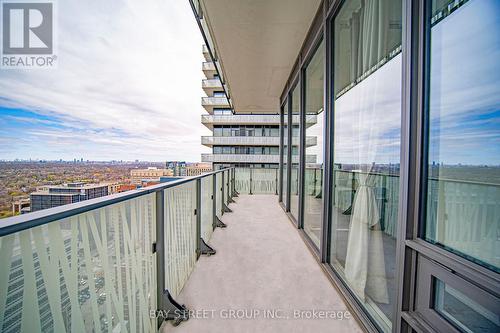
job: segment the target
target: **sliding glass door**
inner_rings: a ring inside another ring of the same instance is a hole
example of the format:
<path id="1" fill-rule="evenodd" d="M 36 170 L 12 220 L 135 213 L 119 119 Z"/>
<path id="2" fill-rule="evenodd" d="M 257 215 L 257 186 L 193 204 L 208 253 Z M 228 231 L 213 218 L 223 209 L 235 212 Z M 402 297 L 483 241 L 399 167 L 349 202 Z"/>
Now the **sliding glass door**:
<path id="1" fill-rule="evenodd" d="M 304 231 L 319 249 L 322 230 L 323 195 L 324 147 L 323 141 L 324 131 L 324 108 L 323 104 L 324 90 L 324 43 L 322 40 L 305 69 L 304 73 L 305 95 L 305 130 L 306 134 L 305 147 L 304 207 L 303 224 Z"/>
<path id="2" fill-rule="evenodd" d="M 330 262 L 382 331 L 391 331 L 396 293 L 395 274 L 399 181 L 401 110 L 401 83 L 402 79 L 401 30 L 402 7 L 401 0 L 385 0 L 374 2 L 355 0 L 345 2 L 333 21 L 333 50 L 334 54 L 333 75 L 333 174 L 331 224 L 331 245 Z"/>

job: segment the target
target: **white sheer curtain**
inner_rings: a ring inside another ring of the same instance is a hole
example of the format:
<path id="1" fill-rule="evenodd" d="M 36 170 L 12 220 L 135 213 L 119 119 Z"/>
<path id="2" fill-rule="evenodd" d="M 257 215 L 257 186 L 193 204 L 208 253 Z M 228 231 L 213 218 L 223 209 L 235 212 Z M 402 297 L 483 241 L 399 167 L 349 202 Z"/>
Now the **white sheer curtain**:
<path id="1" fill-rule="evenodd" d="M 384 252 L 379 210 L 374 192 L 375 178 L 371 173 L 375 164 L 382 134 L 381 127 L 377 125 L 379 114 L 375 108 L 379 107 L 374 92 L 363 89 L 363 85 L 358 85 L 351 93 L 357 92 L 356 106 L 350 106 L 358 111 L 353 119 L 356 130 L 354 134 L 354 146 L 358 154 L 356 163 L 360 169 L 355 174 L 358 182 L 358 186 L 353 201 L 348 240 L 345 269 L 345 275 L 347 280 L 358 295 L 363 299 L 368 297 L 379 303 L 389 303 L 386 277 Z M 360 77 L 388 53 L 387 36 L 389 21 L 384 6 L 388 6 L 389 0 L 367 0 L 361 2 L 361 8 L 354 12 L 349 22 L 351 30 L 351 75 L 355 73 L 356 77 Z M 376 85 L 385 83 L 377 81 Z"/>

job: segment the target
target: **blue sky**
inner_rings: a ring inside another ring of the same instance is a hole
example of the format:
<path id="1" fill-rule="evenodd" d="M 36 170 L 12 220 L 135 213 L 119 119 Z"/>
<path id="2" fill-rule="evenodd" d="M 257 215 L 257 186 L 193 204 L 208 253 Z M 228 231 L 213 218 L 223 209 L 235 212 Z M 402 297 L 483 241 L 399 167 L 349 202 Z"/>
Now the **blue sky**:
<path id="1" fill-rule="evenodd" d="M 81 158 L 93 160 L 139 160 L 162 161 L 174 159 L 192 161 L 199 161 L 201 153 L 209 150 L 200 144 L 200 136 L 211 133 L 199 122 L 203 110 L 200 104 L 203 56 L 201 50 L 203 41 L 188 1 L 164 0 L 148 0 L 144 1 L 122 0 L 112 2 L 66 0 L 57 2 L 58 28 L 56 34 L 58 49 L 58 68 L 51 70 L 0 70 L 0 159 L 30 158 L 37 159 L 66 159 Z"/>
<path id="2" fill-rule="evenodd" d="M 430 103 L 431 135 L 429 160 L 449 164 L 477 164 L 500 165 L 500 2 L 496 0 L 472 0 L 435 26 L 431 33 L 431 94 Z"/>

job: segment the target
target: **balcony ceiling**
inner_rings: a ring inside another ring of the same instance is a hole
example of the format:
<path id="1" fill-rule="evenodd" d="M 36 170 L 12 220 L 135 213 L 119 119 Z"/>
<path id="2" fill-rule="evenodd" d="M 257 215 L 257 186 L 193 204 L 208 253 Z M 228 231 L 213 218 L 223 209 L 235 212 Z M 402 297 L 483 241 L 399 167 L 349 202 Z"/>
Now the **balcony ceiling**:
<path id="1" fill-rule="evenodd" d="M 204 0 L 203 3 L 205 18 L 209 26 L 228 86 L 235 113 L 278 113 L 280 96 L 306 35 L 320 4 L 320 0 L 256 0 L 252 1 L 242 0 Z"/>

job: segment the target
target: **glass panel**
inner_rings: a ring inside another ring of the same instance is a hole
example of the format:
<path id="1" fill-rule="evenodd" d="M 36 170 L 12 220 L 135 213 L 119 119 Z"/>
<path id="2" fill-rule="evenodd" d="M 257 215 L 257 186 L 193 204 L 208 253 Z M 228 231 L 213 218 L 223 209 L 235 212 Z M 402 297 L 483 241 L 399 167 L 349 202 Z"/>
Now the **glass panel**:
<path id="1" fill-rule="evenodd" d="M 235 171 L 235 183 L 236 191 L 241 194 L 249 194 L 250 190 L 250 168 L 236 168 Z"/>
<path id="2" fill-rule="evenodd" d="M 29 229 L 0 238 L 0 331 L 5 332 L 48 332 L 157 331 L 157 321 L 149 316 L 150 309 L 157 309 L 156 302 L 157 289 L 156 280 L 156 255 L 151 252 L 151 245 L 156 239 L 155 193 L 143 196 Z"/>
<path id="3" fill-rule="evenodd" d="M 460 331 L 468 333 L 473 332 L 500 332 L 500 316 L 497 309 L 488 309 L 447 284 L 436 278 L 434 286 L 434 310 L 436 311 Z"/>
<path id="4" fill-rule="evenodd" d="M 385 0 L 376 2 L 348 1 L 341 9 L 334 21 L 334 139 L 334 163 L 331 232 L 331 264 L 340 274 L 382 331 L 391 331 L 393 311 L 397 288 L 395 284 L 396 231 L 399 179 L 401 111 L 401 79 L 402 75 L 401 48 L 401 27 L 402 5 L 400 0 Z"/>
<path id="5" fill-rule="evenodd" d="M 220 172 L 216 174 L 216 216 L 219 218 L 223 217 L 222 216 L 222 173 Z"/>
<path id="6" fill-rule="evenodd" d="M 277 189 L 278 169 L 262 168 L 254 168 L 251 170 L 252 174 L 252 180 L 251 184 L 252 188 L 252 194 L 276 194 Z"/>
<path id="7" fill-rule="evenodd" d="M 300 84 L 297 84 L 292 93 L 292 134 L 291 141 L 292 145 L 291 164 L 290 194 L 290 211 L 297 221 L 298 220 L 299 202 L 298 198 L 299 190 L 299 169 L 300 125 L 299 121 L 300 105 Z"/>
<path id="8" fill-rule="evenodd" d="M 205 242 L 209 241 L 212 235 L 214 223 L 213 218 L 213 201 L 212 197 L 213 191 L 213 176 L 208 176 L 201 179 L 201 233 L 202 237 Z"/>
<path id="9" fill-rule="evenodd" d="M 304 211 L 304 230 L 318 247 L 320 246 L 322 216 L 323 206 L 323 161 L 323 133 L 324 129 L 323 116 L 324 63 L 324 44 L 322 41 L 307 67 L 305 73 L 305 93 L 306 117 L 307 119 L 316 117 L 318 122 L 306 121 L 306 145 L 305 149 L 306 153 L 305 176 Z M 310 138 L 316 139 L 310 143 Z"/>
<path id="10" fill-rule="evenodd" d="M 498 272 L 500 271 L 500 64 L 500 2 L 493 0 L 471 0 L 466 2 L 444 1 L 433 1 L 433 14 L 431 20 L 430 68 L 429 133 L 427 212 L 425 228 L 425 239 Z"/>
<path id="11" fill-rule="evenodd" d="M 287 201 L 288 191 L 288 134 L 288 123 L 289 119 L 288 114 L 288 99 L 284 106 L 283 111 L 284 117 L 283 122 L 284 120 L 283 127 L 283 160 L 282 183 L 282 199 L 286 206 Z"/>
<path id="12" fill-rule="evenodd" d="M 165 214 L 164 218 L 165 234 L 165 285 L 174 299 L 178 296 L 194 267 L 196 260 L 196 249 L 197 245 L 196 228 L 196 215 L 193 214 L 196 207 L 196 182 L 193 181 L 164 190 L 164 200 Z"/>

